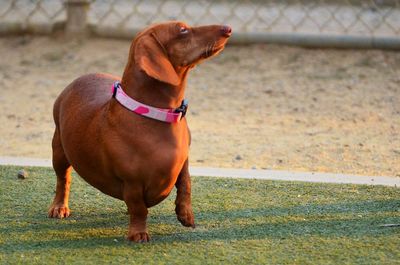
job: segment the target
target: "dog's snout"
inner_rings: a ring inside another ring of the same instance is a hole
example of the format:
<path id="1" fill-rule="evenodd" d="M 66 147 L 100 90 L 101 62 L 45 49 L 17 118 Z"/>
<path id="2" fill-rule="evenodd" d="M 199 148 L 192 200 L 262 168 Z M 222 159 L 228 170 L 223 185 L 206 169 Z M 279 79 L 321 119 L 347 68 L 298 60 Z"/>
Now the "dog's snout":
<path id="1" fill-rule="evenodd" d="M 225 25 L 221 27 L 221 30 L 223 34 L 227 37 L 230 37 L 232 33 L 232 28 L 229 26 Z"/>

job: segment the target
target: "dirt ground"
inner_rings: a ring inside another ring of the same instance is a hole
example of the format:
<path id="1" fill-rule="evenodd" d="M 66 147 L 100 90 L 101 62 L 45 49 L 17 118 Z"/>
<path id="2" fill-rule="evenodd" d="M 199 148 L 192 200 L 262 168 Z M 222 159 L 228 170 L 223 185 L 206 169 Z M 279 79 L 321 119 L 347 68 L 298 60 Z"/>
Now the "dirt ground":
<path id="1" fill-rule="evenodd" d="M 188 119 L 193 138 L 190 156 L 192 165 L 202 166 L 312 171 L 370 175 L 400 176 L 400 53 L 396 52 L 373 50 L 322 50 L 268 45 L 228 46 L 223 53 L 194 69 L 189 76 L 187 95 L 191 105 Z M 93 72 L 104 72 L 121 75 L 127 59 L 130 41 L 95 39 L 77 42 L 67 42 L 61 39 L 25 36 L 0 38 L 0 156 L 21 156 L 43 158 L 51 158 L 51 140 L 54 127 L 52 119 L 52 104 L 59 93 L 67 84 L 80 75 Z"/>

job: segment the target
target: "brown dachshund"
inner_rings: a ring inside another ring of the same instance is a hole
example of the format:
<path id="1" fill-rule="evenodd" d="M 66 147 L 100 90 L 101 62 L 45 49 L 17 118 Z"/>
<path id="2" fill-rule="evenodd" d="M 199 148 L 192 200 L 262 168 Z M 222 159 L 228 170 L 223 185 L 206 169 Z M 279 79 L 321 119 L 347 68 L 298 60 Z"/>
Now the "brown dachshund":
<path id="1" fill-rule="evenodd" d="M 80 77 L 67 86 L 57 99 L 54 105 L 53 115 L 56 127 L 52 142 L 53 154 L 53 166 L 57 177 L 56 194 L 48 213 L 48 217 L 59 218 L 69 217 L 70 213 L 68 205 L 72 168 L 90 184 L 106 194 L 125 201 L 130 217 L 128 239 L 137 242 L 146 242 L 150 239 L 146 227 L 148 208 L 158 204 L 167 197 L 175 185 L 177 189 L 176 206 L 175 210 L 179 221 L 185 226 L 195 227 L 191 201 L 191 185 L 188 167 L 188 151 L 190 143 L 190 133 L 184 116 L 187 106 L 183 101 L 187 76 L 190 69 L 203 60 L 221 52 L 231 34 L 231 27 L 215 25 L 196 27 L 190 27 L 181 22 L 169 22 L 151 26 L 138 34 L 132 43 L 128 60 L 122 79 L 106 74 L 91 74 Z"/>

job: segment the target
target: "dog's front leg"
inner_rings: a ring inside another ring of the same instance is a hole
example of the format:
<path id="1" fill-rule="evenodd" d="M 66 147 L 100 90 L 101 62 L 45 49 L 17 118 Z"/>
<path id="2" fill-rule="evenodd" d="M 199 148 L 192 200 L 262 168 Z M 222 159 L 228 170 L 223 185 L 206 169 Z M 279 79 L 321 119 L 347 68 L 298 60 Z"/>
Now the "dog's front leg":
<path id="1" fill-rule="evenodd" d="M 175 206 L 175 211 L 177 215 L 178 220 L 180 221 L 183 226 L 195 228 L 194 217 L 191 202 L 191 183 L 189 171 L 189 163 L 187 159 L 178 177 L 177 181 L 175 185 L 177 189 L 177 196 L 175 202 L 176 208 Z"/>
<path id="2" fill-rule="evenodd" d="M 140 189 L 140 185 L 131 185 L 124 183 L 124 200 L 128 208 L 128 212 L 130 216 L 130 221 L 128 235 L 128 240 L 140 243 L 147 242 L 150 240 L 150 236 L 148 234 L 146 226 L 146 222 L 148 211 L 143 198 L 144 198 L 142 190 Z"/>

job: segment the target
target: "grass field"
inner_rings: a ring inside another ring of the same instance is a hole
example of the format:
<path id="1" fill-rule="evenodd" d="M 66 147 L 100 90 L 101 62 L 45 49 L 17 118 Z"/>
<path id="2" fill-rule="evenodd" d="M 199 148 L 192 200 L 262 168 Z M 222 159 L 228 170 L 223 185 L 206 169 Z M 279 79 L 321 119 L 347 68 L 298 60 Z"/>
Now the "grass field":
<path id="1" fill-rule="evenodd" d="M 47 219 L 46 214 L 54 192 L 55 178 L 50 168 L 26 168 L 29 173 L 28 179 L 20 180 L 16 177 L 19 168 L 2 166 L 0 170 L 0 264 L 7 264 L 156 264 L 400 264 L 400 227 L 382 227 L 381 224 L 400 223 L 400 188 L 371 186 L 311 184 L 273 181 L 223 179 L 199 177 L 193 177 L 193 204 L 198 228 L 193 230 L 181 227 L 174 214 L 174 194 L 161 204 L 151 209 L 148 224 L 152 242 L 145 244 L 132 244 L 125 241 L 128 219 L 124 203 L 102 194 L 75 176 L 73 180 L 70 204 L 73 216 L 64 220 Z"/>

